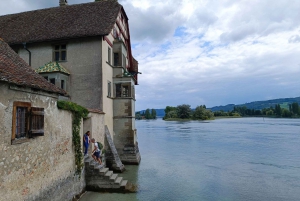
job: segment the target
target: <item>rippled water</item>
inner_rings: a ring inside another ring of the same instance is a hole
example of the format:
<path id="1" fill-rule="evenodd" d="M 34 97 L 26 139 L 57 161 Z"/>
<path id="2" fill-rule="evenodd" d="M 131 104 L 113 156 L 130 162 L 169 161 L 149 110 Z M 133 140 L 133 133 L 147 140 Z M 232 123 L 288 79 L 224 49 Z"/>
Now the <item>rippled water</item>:
<path id="1" fill-rule="evenodd" d="M 110 200 L 115 201 L 120 200 L 161 201 L 159 200 L 210 201 L 220 200 L 225 201 L 260 201 L 264 200 L 279 201 L 300 201 L 300 119 L 239 118 L 237 119 L 223 119 L 201 122 L 197 121 L 179 122 L 167 122 L 160 119 L 150 121 L 142 120 L 136 122 L 138 133 L 138 139 L 142 160 L 140 166 L 126 166 L 127 171 L 121 176 L 139 185 L 139 191 L 135 194 L 105 194 L 88 192 L 80 201 Z"/>

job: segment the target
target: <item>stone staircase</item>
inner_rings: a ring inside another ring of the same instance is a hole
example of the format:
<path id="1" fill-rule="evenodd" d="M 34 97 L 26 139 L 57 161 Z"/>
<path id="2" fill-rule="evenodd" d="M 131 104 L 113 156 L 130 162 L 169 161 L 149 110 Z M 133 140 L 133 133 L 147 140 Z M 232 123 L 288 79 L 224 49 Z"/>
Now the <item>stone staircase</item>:
<path id="1" fill-rule="evenodd" d="M 115 174 L 107 168 L 105 166 L 105 159 L 101 166 L 98 162 L 97 162 L 90 156 L 86 156 L 84 157 L 85 169 L 86 191 L 109 192 L 120 192 L 124 193 L 128 192 L 132 192 L 130 189 L 131 184 L 126 180 L 125 179 L 124 181 L 122 177 L 118 177 L 118 174 Z"/>

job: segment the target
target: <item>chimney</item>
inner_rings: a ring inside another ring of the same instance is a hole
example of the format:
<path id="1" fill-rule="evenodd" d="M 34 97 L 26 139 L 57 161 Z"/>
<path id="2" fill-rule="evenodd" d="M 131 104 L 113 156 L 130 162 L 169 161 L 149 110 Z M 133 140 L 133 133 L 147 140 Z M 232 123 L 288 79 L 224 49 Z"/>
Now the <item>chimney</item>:
<path id="1" fill-rule="evenodd" d="M 60 6 L 64 6 L 68 5 L 68 4 L 67 0 L 59 0 L 59 4 Z"/>

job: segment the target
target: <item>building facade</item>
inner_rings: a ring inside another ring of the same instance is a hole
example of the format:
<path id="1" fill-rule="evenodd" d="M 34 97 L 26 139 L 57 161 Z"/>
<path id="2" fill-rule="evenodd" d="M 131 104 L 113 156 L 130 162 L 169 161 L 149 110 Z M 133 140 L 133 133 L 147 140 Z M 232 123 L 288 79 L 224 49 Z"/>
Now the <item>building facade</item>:
<path id="1" fill-rule="evenodd" d="M 122 6 L 116 1 L 112 0 L 73 5 L 67 5 L 66 1 L 60 0 L 60 6 L 52 8 L 2 16 L 0 16 L 0 36 L 34 69 L 50 82 L 63 89 L 69 94 L 70 100 L 91 110 L 96 110 L 103 114 L 104 122 L 110 133 L 120 157 L 123 163 L 140 164 L 140 155 L 137 140 L 137 132 L 135 126 L 135 86 L 137 85 L 138 63 L 132 56 L 128 20 L 127 16 Z M 104 126 L 100 129 L 104 137 Z"/>

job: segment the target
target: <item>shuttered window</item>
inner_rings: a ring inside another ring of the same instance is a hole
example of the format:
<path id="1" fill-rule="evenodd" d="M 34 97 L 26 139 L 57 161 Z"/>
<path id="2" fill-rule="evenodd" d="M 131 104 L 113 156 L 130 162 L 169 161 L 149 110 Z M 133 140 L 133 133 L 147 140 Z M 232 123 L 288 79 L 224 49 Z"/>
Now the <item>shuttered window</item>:
<path id="1" fill-rule="evenodd" d="M 16 144 L 28 141 L 29 138 L 37 136 L 44 136 L 44 108 L 31 107 L 31 103 L 25 102 L 14 102 L 13 109 L 12 133 L 12 144 Z"/>
<path id="2" fill-rule="evenodd" d="M 31 125 L 30 130 L 29 132 L 32 137 L 35 136 L 44 136 L 44 108 L 40 108 L 32 107 L 31 109 L 31 113 L 30 118 L 31 116 L 30 127 Z"/>

